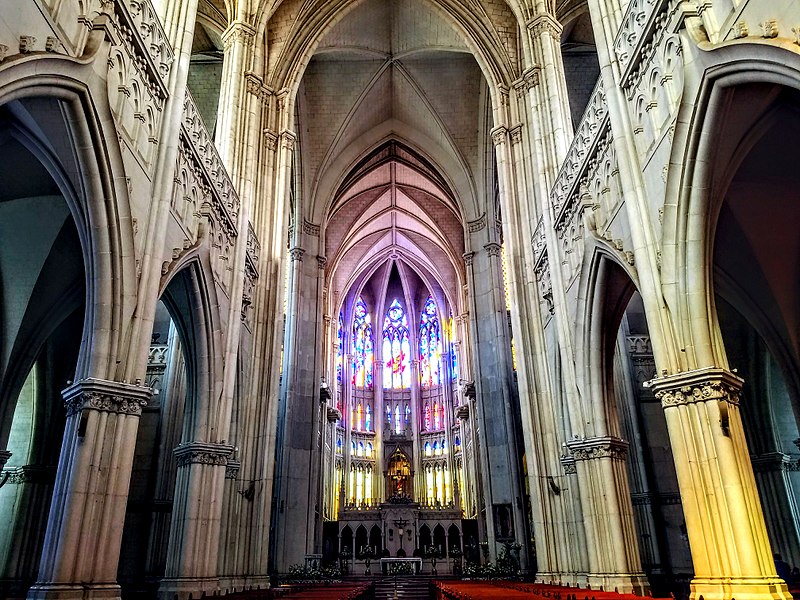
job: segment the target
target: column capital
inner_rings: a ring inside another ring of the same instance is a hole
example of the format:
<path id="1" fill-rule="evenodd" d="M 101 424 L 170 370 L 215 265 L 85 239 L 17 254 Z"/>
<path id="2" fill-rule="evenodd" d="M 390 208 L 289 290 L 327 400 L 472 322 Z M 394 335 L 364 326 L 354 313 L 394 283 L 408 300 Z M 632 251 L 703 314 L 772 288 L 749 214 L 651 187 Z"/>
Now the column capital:
<path id="1" fill-rule="evenodd" d="M 226 466 L 233 451 L 233 446 L 225 444 L 195 441 L 180 444 L 173 451 L 178 467 L 181 467 L 195 463 L 217 466 Z"/>
<path id="2" fill-rule="evenodd" d="M 567 454 L 560 457 L 560 461 L 565 475 L 577 474 L 576 461 L 575 456 Z"/>
<path id="3" fill-rule="evenodd" d="M 590 438 L 579 438 L 566 442 L 567 447 L 570 451 L 575 461 L 582 461 L 591 460 L 599 458 L 610 458 L 623 461 L 626 457 L 629 444 L 624 440 L 611 436 L 599 436 Z"/>
<path id="4" fill-rule="evenodd" d="M 303 256 L 305 252 L 304 248 L 298 247 L 292 247 L 289 252 L 292 261 L 302 261 Z"/>
<path id="5" fill-rule="evenodd" d="M 709 401 L 724 401 L 735 405 L 739 404 L 739 393 L 744 382 L 741 378 L 729 371 L 715 367 L 703 368 L 660 377 L 645 382 L 645 386 L 651 388 L 655 396 L 661 403 L 663 408 Z"/>
<path id="6" fill-rule="evenodd" d="M 543 13 L 529 20 L 526 24 L 527 28 L 534 37 L 538 37 L 545 33 L 559 41 L 563 27 L 554 16 L 548 13 Z"/>
<path id="7" fill-rule="evenodd" d="M 0 470 L 5 465 L 12 455 L 13 453 L 7 450 L 0 450 Z"/>
<path id="8" fill-rule="evenodd" d="M 798 463 L 792 461 L 790 456 L 781 452 L 775 451 L 757 455 L 751 455 L 751 463 L 755 472 L 774 472 L 786 470 L 798 470 Z"/>
<path id="9" fill-rule="evenodd" d="M 225 472 L 225 479 L 235 480 L 241 467 L 240 461 L 231 459 L 227 460 Z"/>
<path id="10" fill-rule="evenodd" d="M 141 415 L 142 410 L 148 403 L 152 395 L 152 389 L 146 386 L 93 378 L 86 378 L 72 384 L 62 391 L 66 410 L 66 416 L 69 417 L 79 413 L 85 409 L 127 415 L 137 416 Z"/>

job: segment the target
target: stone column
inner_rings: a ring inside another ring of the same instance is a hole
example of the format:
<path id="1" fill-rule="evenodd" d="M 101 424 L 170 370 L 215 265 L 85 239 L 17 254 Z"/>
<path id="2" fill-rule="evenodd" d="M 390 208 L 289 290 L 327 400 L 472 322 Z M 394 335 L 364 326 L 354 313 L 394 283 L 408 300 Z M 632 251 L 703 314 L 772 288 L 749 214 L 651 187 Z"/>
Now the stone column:
<path id="1" fill-rule="evenodd" d="M 692 598 L 702 597 L 706 600 L 790 598 L 786 585 L 776 574 L 762 510 L 750 461 L 739 408 L 739 396 L 743 380 L 726 370 L 713 366 L 652 379 L 649 383 L 664 409 L 675 463 L 695 572 L 691 585 Z"/>
<path id="2" fill-rule="evenodd" d="M 198 597 L 204 593 L 209 594 L 218 590 L 219 584 L 217 569 L 224 484 L 228 459 L 233 451 L 233 447 L 225 444 L 194 441 L 180 444 L 174 451 L 178 468 L 165 576 L 159 588 L 159 596 L 165 600 L 183 599 L 191 596 Z"/>
<path id="3" fill-rule="evenodd" d="M 29 590 L 29 599 L 67 598 L 71 599 L 120 598 L 120 588 L 116 580 L 122 533 L 139 417 L 151 394 L 149 387 L 92 378 L 87 378 L 72 384 L 62 392 L 66 409 L 66 423 L 37 583 Z"/>
<path id="4" fill-rule="evenodd" d="M 780 553 L 785 561 L 792 565 L 797 565 L 800 558 L 798 551 L 800 544 L 798 532 L 798 511 L 796 498 L 790 479 L 790 473 L 800 468 L 796 462 L 792 461 L 789 455 L 776 451 L 750 457 L 761 501 L 763 505 L 767 530 L 775 552 Z"/>
<path id="5" fill-rule="evenodd" d="M 647 580 L 641 568 L 625 462 L 629 443 L 610 435 L 572 440 L 566 444 L 574 457 L 581 494 L 589 558 L 588 584 L 593 588 L 644 595 L 648 588 Z"/>

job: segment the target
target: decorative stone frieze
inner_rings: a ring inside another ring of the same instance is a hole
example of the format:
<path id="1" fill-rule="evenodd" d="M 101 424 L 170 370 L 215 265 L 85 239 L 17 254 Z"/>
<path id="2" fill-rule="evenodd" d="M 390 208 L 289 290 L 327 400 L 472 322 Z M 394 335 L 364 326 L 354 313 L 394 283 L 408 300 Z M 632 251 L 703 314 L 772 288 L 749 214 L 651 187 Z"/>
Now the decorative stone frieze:
<path id="1" fill-rule="evenodd" d="M 93 410 L 124 415 L 139 416 L 151 397 L 152 391 L 149 387 L 145 386 L 91 378 L 87 378 L 74 383 L 62 391 L 67 417 L 75 415 L 84 410 Z"/>
<path id="2" fill-rule="evenodd" d="M 479 218 L 473 221 L 468 221 L 468 229 L 470 233 L 475 233 L 480 231 L 486 227 L 487 221 L 487 217 L 485 212 Z"/>
<path id="3" fill-rule="evenodd" d="M 233 446 L 224 444 L 203 442 L 189 442 L 178 445 L 173 451 L 178 467 L 184 467 L 191 464 L 199 464 L 215 466 L 224 466 L 228 464 L 228 459 L 233 451 Z"/>
<path id="4" fill-rule="evenodd" d="M 726 370 L 712 367 L 695 370 L 662 377 L 650 380 L 647 384 L 665 409 L 676 406 L 709 401 L 717 401 L 734 405 L 739 405 L 739 393 L 744 382 L 741 378 Z"/>
<path id="5" fill-rule="evenodd" d="M 320 226 L 309 221 L 303 218 L 303 226 L 302 228 L 304 233 L 311 236 L 318 237 L 320 233 Z"/>
<path id="6" fill-rule="evenodd" d="M 629 444 L 624 440 L 611 436 L 599 436 L 591 438 L 580 438 L 569 441 L 566 444 L 571 453 L 575 461 L 584 461 L 605 458 L 610 458 L 614 460 L 625 460 L 627 453 Z"/>

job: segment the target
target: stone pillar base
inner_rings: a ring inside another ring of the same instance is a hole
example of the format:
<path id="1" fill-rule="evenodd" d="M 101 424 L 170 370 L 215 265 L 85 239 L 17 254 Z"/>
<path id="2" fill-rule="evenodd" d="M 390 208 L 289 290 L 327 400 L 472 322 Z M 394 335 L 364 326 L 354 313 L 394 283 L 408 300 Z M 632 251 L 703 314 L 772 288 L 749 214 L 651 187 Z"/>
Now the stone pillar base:
<path id="1" fill-rule="evenodd" d="M 551 572 L 538 572 L 535 579 L 537 583 L 559 585 L 571 587 L 583 588 L 587 588 L 587 577 L 586 573 L 573 573 Z"/>
<path id="2" fill-rule="evenodd" d="M 690 584 L 691 594 L 691 600 L 739 600 L 791 600 L 792 596 L 789 592 L 786 584 L 782 579 L 775 577 L 730 577 L 708 578 L 699 577 L 693 579 Z"/>
<path id="3" fill-rule="evenodd" d="M 270 577 L 265 575 L 263 576 L 240 576 L 220 577 L 219 582 L 219 587 L 222 594 L 238 592 L 245 590 L 262 590 L 270 588 Z"/>
<path id="4" fill-rule="evenodd" d="M 158 598 L 161 600 L 188 600 L 190 596 L 195 599 L 200 598 L 204 595 L 209 596 L 220 593 L 219 577 L 198 578 L 186 577 L 181 578 L 166 578 L 161 581 L 158 591 Z"/>
<path id="5" fill-rule="evenodd" d="M 115 583 L 107 583 L 65 584 L 49 583 L 47 584 L 38 584 L 31 587 L 27 596 L 27 600 L 119 600 L 121 596 L 121 587 Z"/>
<path id="6" fill-rule="evenodd" d="M 633 594 L 641 596 L 645 596 L 649 594 L 649 584 L 645 573 L 633 573 L 629 574 L 621 573 L 602 574 L 590 573 L 588 576 L 588 586 L 594 590 L 600 590 L 612 592 L 617 592 L 621 594 Z"/>

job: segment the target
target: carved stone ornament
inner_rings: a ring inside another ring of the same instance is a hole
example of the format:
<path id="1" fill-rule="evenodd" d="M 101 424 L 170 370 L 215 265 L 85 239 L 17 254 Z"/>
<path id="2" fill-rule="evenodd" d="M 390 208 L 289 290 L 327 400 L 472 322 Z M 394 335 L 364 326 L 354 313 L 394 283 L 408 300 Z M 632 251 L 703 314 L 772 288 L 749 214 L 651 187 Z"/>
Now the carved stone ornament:
<path id="1" fill-rule="evenodd" d="M 471 266 L 473 261 L 474 253 L 475 252 L 468 252 L 463 254 L 464 261 L 466 266 Z"/>
<path id="2" fill-rule="evenodd" d="M 225 474 L 225 479 L 229 479 L 234 480 L 236 479 L 241 466 L 240 461 L 234 460 L 228 460 L 226 465 Z"/>
<path id="3" fill-rule="evenodd" d="M 336 407 L 328 406 L 326 411 L 326 415 L 328 422 L 333 423 L 337 422 L 342 418 L 342 414 Z"/>
<path id="4" fill-rule="evenodd" d="M 3 479 L 7 476 L 6 483 L 18 485 L 29 483 L 52 483 L 55 478 L 55 466 L 27 465 L 3 469 L 2 474 Z"/>
<path id="5" fill-rule="evenodd" d="M 577 469 L 576 464 L 575 457 L 571 455 L 565 455 L 561 456 L 560 460 L 565 474 L 569 475 L 577 473 Z"/>
<path id="6" fill-rule="evenodd" d="M 508 134 L 508 130 L 504 125 L 499 125 L 491 130 L 490 134 L 494 145 L 498 146 L 505 143 Z"/>
<path id="7" fill-rule="evenodd" d="M 553 39 L 560 40 L 561 34 L 563 27 L 552 15 L 545 13 L 538 16 L 528 21 L 527 26 L 528 29 L 534 37 L 538 37 L 545 33 L 550 35 Z"/>
<path id="8" fill-rule="evenodd" d="M 215 466 L 226 466 L 229 458 L 233 451 L 233 446 L 224 444 L 203 442 L 189 442 L 178 445 L 173 452 L 176 457 L 176 461 L 178 468 L 192 464 L 201 464 Z"/>
<path id="9" fill-rule="evenodd" d="M 93 410 L 124 415 L 139 416 L 151 398 L 152 392 L 151 387 L 92 378 L 87 378 L 74 383 L 62 391 L 67 417 L 73 416 L 84 410 Z"/>
<path id="10" fill-rule="evenodd" d="M 625 460 L 629 444 L 622 439 L 610 436 L 601 436 L 592 438 L 579 438 L 566 442 L 567 447 L 570 451 L 575 461 L 582 461 L 603 458 L 609 458 L 617 460 Z"/>
<path id="11" fill-rule="evenodd" d="M 758 455 L 751 455 L 751 463 L 755 472 L 775 472 L 785 470 L 792 470 L 793 463 L 790 456 L 781 452 L 776 451 Z"/>
<path id="12" fill-rule="evenodd" d="M 5 465 L 12 455 L 12 452 L 11 452 L 7 450 L 0 450 L 0 468 L 1 468 Z"/>
<path id="13" fill-rule="evenodd" d="M 484 248 L 489 256 L 493 256 L 498 257 L 501 255 L 501 249 L 502 251 L 501 245 L 494 242 L 491 242 L 484 245 Z"/>
<path id="14" fill-rule="evenodd" d="M 487 223 L 487 217 L 485 212 L 479 218 L 473 221 L 468 221 L 468 228 L 470 233 L 475 233 L 485 228 Z"/>
<path id="15" fill-rule="evenodd" d="M 664 408 L 701 402 L 716 401 L 739 405 L 739 392 L 743 384 L 743 380 L 731 372 L 714 367 L 708 367 L 695 370 L 657 378 L 647 382 L 646 386 L 651 387 L 655 396 L 661 403 Z"/>
<path id="16" fill-rule="evenodd" d="M 302 261 L 303 256 L 306 251 L 302 248 L 298 247 L 294 247 L 290 249 L 290 256 L 292 261 Z"/>

